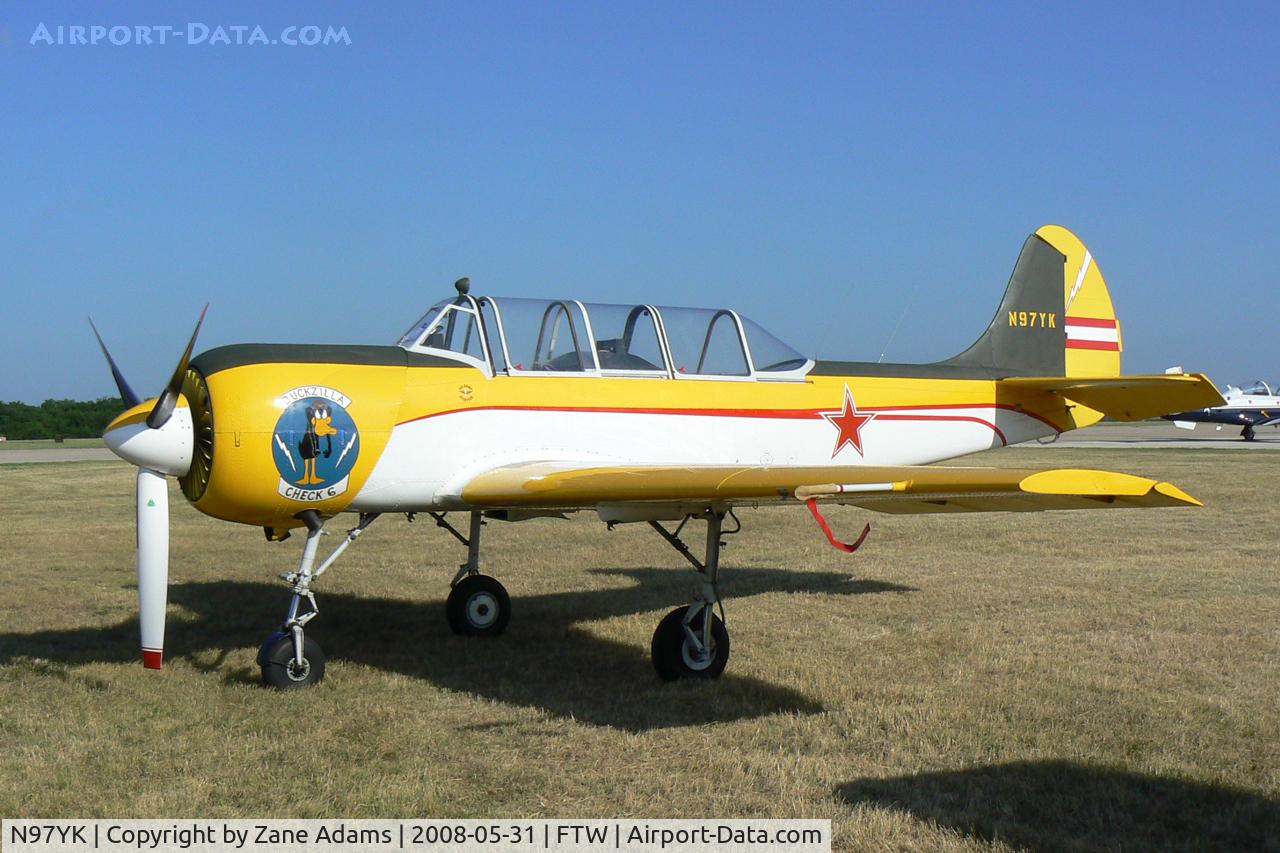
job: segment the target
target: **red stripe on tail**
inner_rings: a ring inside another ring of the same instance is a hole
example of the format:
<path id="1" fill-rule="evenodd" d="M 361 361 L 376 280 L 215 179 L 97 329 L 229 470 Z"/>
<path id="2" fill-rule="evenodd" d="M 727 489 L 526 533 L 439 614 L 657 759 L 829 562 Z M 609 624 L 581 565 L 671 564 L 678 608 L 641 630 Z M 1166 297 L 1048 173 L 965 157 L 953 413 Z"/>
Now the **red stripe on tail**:
<path id="1" fill-rule="evenodd" d="M 1098 350 L 1109 351 L 1120 351 L 1119 343 L 1114 341 L 1097 341 L 1069 338 L 1065 348 L 1072 349 Z"/>
<path id="2" fill-rule="evenodd" d="M 1065 325 L 1072 325 L 1105 328 L 1117 328 L 1117 323 L 1115 319 L 1105 319 L 1078 317 L 1073 317 L 1069 316 L 1065 318 Z"/>

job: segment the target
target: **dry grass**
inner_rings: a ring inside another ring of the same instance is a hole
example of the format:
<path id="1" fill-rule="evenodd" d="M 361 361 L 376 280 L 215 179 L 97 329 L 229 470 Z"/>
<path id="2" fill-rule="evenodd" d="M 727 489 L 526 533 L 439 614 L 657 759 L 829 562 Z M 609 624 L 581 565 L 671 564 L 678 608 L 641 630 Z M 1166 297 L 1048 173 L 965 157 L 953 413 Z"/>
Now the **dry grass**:
<path id="1" fill-rule="evenodd" d="M 917 518 L 875 517 L 868 545 L 851 558 L 830 550 L 802 510 L 743 512 L 746 529 L 726 552 L 725 580 L 734 651 L 727 675 L 717 683 L 661 685 L 646 658 L 656 620 L 692 590 L 693 574 L 648 530 L 633 525 L 608 533 L 590 518 L 486 527 L 486 567 L 511 589 L 516 611 L 506 636 L 489 642 L 455 638 L 444 625 L 442 600 L 462 549 L 429 523 L 380 520 L 322 582 L 313 634 L 330 654 L 329 678 L 318 690 L 282 695 L 256 687 L 255 647 L 283 614 L 288 593 L 273 577 L 296 562 L 301 542 L 267 545 L 259 532 L 206 519 L 173 495 L 173 555 L 168 668 L 157 676 L 137 664 L 131 468 L 113 463 L 0 467 L 0 582 L 0 814 L 18 816 L 787 816 L 832 818 L 841 849 L 1276 849 L 1280 842 L 1280 640 L 1276 567 L 1280 453 L 1010 449 L 974 464 L 1089 465 L 1165 477 L 1206 501 L 1205 509 Z M 855 532 L 862 514 L 833 509 L 837 529 Z"/>

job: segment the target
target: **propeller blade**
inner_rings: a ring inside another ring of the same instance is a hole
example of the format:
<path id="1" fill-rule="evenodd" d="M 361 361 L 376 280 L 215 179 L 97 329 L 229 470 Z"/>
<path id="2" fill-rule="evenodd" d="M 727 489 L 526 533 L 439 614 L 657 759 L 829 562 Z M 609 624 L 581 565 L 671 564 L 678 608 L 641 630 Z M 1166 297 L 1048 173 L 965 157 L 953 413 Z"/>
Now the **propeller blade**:
<path id="1" fill-rule="evenodd" d="M 90 317 L 89 321 L 102 351 L 109 365 L 118 390 L 126 408 L 131 408 L 139 403 L 140 399 L 127 383 L 111 355 L 101 335 Z"/>
<path id="2" fill-rule="evenodd" d="M 168 488 L 165 476 L 145 468 L 139 468 L 137 483 L 137 546 L 139 608 L 142 651 L 144 666 L 151 669 L 162 668 L 167 598 L 169 536 Z"/>
<path id="3" fill-rule="evenodd" d="M 188 365 L 199 331 L 209 307 L 206 303 L 183 355 L 173 375 L 146 420 L 147 426 L 157 430 L 167 422 L 174 409 L 185 378 Z"/>

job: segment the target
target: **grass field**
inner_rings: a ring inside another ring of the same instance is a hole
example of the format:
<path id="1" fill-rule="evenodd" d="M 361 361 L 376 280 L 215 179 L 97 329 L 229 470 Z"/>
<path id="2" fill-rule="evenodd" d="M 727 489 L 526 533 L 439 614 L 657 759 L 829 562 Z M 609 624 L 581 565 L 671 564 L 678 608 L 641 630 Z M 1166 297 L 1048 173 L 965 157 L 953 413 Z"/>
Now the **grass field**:
<path id="1" fill-rule="evenodd" d="M 695 576 L 650 530 L 633 524 L 608 533 L 593 517 L 486 527 L 485 568 L 509 586 L 516 612 L 505 636 L 482 642 L 452 636 L 443 619 L 443 599 L 463 549 L 428 521 L 379 520 L 318 585 L 321 614 L 309 631 L 329 652 L 328 680 L 316 690 L 281 695 L 256 687 L 255 648 L 283 615 L 288 592 L 274 575 L 295 566 L 302 543 L 266 544 L 260 531 L 205 519 L 174 494 L 167 670 L 147 673 L 137 661 L 132 468 L 114 463 L 19 465 L 0 468 L 0 746 L 0 816 L 651 817 L 814 817 L 834 820 L 836 849 L 1041 850 L 1280 849 L 1280 579 L 1277 575 L 1279 453 L 1011 449 L 970 460 L 975 464 L 1108 467 L 1170 479 L 1207 503 L 1204 509 L 911 518 L 875 516 L 868 544 L 853 557 L 832 550 L 802 509 L 743 511 L 745 529 L 725 551 L 724 588 L 734 648 L 727 674 L 715 683 L 663 685 L 651 672 L 647 645 L 658 618 L 692 592 Z M 836 529 L 853 535 L 869 514 L 833 508 Z"/>

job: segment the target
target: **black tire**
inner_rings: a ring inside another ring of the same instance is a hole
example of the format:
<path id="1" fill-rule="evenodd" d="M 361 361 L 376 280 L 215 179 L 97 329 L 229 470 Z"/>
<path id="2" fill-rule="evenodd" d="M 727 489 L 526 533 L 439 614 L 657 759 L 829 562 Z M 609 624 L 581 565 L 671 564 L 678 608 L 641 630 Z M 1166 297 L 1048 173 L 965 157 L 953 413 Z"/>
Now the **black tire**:
<path id="1" fill-rule="evenodd" d="M 289 633 L 278 630 L 273 632 L 268 636 L 260 647 L 256 659 L 256 661 L 260 667 L 265 666 L 269 658 L 270 653 L 276 644 L 281 638 L 290 637 Z"/>
<path id="2" fill-rule="evenodd" d="M 446 616 L 453 633 L 464 636 L 498 636 L 506 629 L 511 615 L 511 604 L 509 595 L 501 583 L 492 577 L 483 575 L 469 575 L 458 582 L 450 591 L 446 604 Z"/>
<path id="3" fill-rule="evenodd" d="M 684 679 L 714 679 L 721 675 L 727 664 L 730 652 L 730 641 L 728 631 L 719 617 L 712 613 L 711 638 L 712 652 L 706 660 L 696 660 L 684 629 L 683 620 L 689 608 L 681 607 L 672 611 L 660 621 L 654 634 L 651 645 L 651 656 L 655 670 L 664 681 L 674 681 Z M 708 607 L 689 626 L 695 633 L 700 632 Z"/>
<path id="4" fill-rule="evenodd" d="M 1247 441 L 1255 441 L 1255 433 L 1252 425 L 1247 425 L 1244 429 L 1242 433 L 1243 438 Z"/>
<path id="5" fill-rule="evenodd" d="M 293 689 L 314 686 L 323 680 L 325 672 L 325 657 L 318 643 L 309 637 L 304 637 L 303 650 L 303 666 L 300 670 L 295 663 L 292 635 L 280 633 L 276 639 L 263 647 L 259 657 L 262 678 L 264 685 L 281 689 Z"/>

